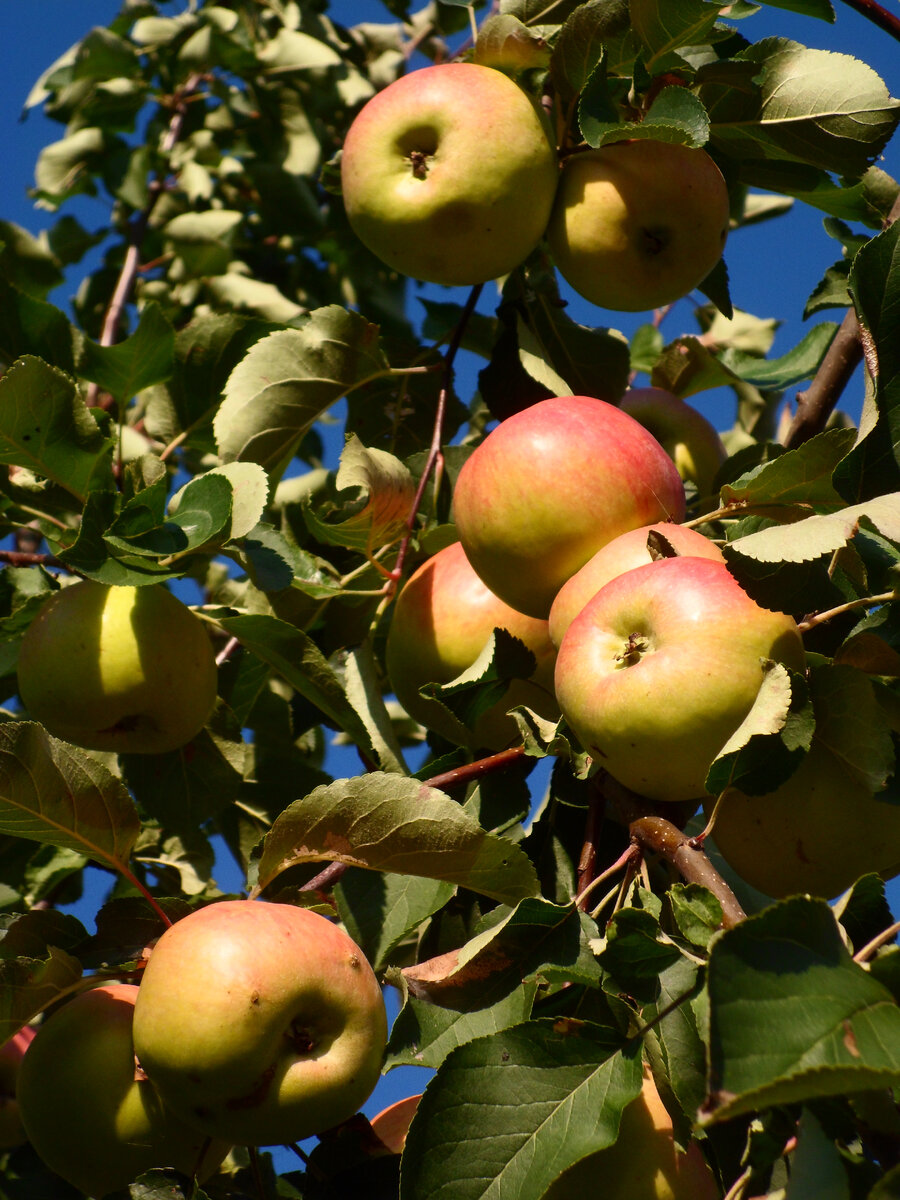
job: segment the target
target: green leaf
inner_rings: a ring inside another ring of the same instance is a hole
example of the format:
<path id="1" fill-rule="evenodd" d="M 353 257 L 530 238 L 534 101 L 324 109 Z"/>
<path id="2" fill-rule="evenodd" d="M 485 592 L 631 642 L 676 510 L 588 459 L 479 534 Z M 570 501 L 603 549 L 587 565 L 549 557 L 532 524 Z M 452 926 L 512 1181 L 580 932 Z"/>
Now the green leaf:
<path id="1" fill-rule="evenodd" d="M 83 127 L 63 139 L 45 146 L 38 158 L 35 170 L 35 181 L 45 206 L 54 208 L 69 197 L 80 192 L 94 193 L 95 189 L 90 173 L 112 149 L 112 140 L 108 140 L 103 130 L 97 127 Z"/>
<path id="2" fill-rule="evenodd" d="M 390 370 L 380 348 L 377 328 L 359 315 L 334 305 L 313 311 L 301 328 L 277 332 L 255 343 L 232 372 L 225 388 L 225 397 L 215 417 L 214 428 L 221 456 L 227 461 L 238 459 L 255 461 L 271 471 L 282 468 L 314 421 L 335 401 L 355 387 Z"/>
<path id="3" fill-rule="evenodd" d="M 857 251 L 851 270 L 849 284 L 860 325 L 866 362 L 874 387 L 874 398 L 865 405 L 859 444 L 836 472 L 835 485 L 848 500 L 865 499 L 886 491 L 900 489 L 900 314 L 896 300 L 900 283 L 900 220 Z"/>
<path id="4" fill-rule="evenodd" d="M 268 75 L 342 65 L 343 61 L 334 49 L 325 42 L 299 30 L 281 27 L 275 36 L 257 51 L 257 57 Z"/>
<path id="5" fill-rule="evenodd" d="M 604 56 L 606 40 L 628 29 L 629 23 L 628 3 L 624 0 L 588 0 L 576 8 L 562 26 L 554 43 L 550 66 L 551 76 L 560 101 L 566 105 L 582 92 L 592 74 Z"/>
<path id="6" fill-rule="evenodd" d="M 344 681 L 347 698 L 365 726 L 372 746 L 383 769 L 408 774 L 402 751 L 392 722 L 384 701 L 381 674 L 375 660 L 371 640 L 367 638 L 359 645 L 347 650 L 344 661 Z"/>
<path id="7" fill-rule="evenodd" d="M 550 58 L 550 48 L 547 42 L 538 32 L 531 30 L 516 17 L 507 13 L 497 13 L 488 17 L 480 27 L 474 50 L 473 62 L 514 75 L 518 72 L 546 67 Z"/>
<path id="8" fill-rule="evenodd" d="M 343 875 L 334 892 L 341 920 L 377 972 L 385 969 L 391 953 L 402 941 L 417 933 L 421 925 L 451 899 L 454 889 L 451 883 L 418 877 L 351 868 Z"/>
<path id="9" fill-rule="evenodd" d="M 32 355 L 42 359 L 49 365 L 70 373 L 74 372 L 75 354 L 81 336 L 60 310 L 48 303 L 16 289 L 6 279 L 0 279 L 0 359 L 7 364 L 24 355 Z"/>
<path id="10" fill-rule="evenodd" d="M 650 1001 L 656 996 L 659 975 L 681 956 L 680 949 L 661 931 L 658 918 L 649 911 L 634 907 L 619 909 L 607 927 L 603 945 L 597 954 L 600 965 L 612 978 L 617 989 Z"/>
<path id="11" fill-rule="evenodd" d="M 849 665 L 828 663 L 812 667 L 809 678 L 810 688 L 816 711 L 816 740 L 826 746 L 842 772 L 854 782 L 876 793 L 884 788 L 896 765 L 893 742 L 886 718 L 874 693 L 872 680 L 862 671 Z"/>
<path id="12" fill-rule="evenodd" d="M 82 975 L 81 963 L 77 958 L 64 951 L 51 947 L 46 959 L 23 958 L 0 961 L 0 1043 L 9 1038 L 20 1028 L 78 983 Z"/>
<path id="13" fill-rule="evenodd" d="M 708 966 L 710 1099 L 703 1119 L 718 1122 L 764 1107 L 900 1084 L 900 1011 L 889 992 L 850 958 L 831 910 L 824 901 L 798 896 L 774 905 L 722 934 L 713 946 Z"/>
<path id="14" fill-rule="evenodd" d="M 522 641 L 504 629 L 496 628 L 473 664 L 453 680 L 445 684 L 427 684 L 421 690 L 423 695 L 440 701 L 462 725 L 471 728 L 480 716 L 500 700 L 507 692 L 511 681 L 515 679 L 529 679 L 536 670 L 535 656 Z"/>
<path id="15" fill-rule="evenodd" d="M 112 440 L 103 434 L 69 377 L 35 357 L 26 356 L 16 361 L 0 379 L 0 463 L 23 467 L 63 487 L 82 502 L 92 488 L 111 481 L 111 460 Z"/>
<path id="16" fill-rule="evenodd" d="M 722 907 L 720 902 L 708 889 L 697 884 L 688 884 L 676 883 L 669 889 L 668 898 L 672 908 L 673 917 L 682 936 L 693 945 L 706 948 L 721 926 L 722 920 Z"/>
<path id="17" fill-rule="evenodd" d="M 462 1013 L 423 1001 L 410 994 L 392 1026 L 387 1051 L 385 1070 L 404 1065 L 438 1068 L 450 1052 L 458 1046 L 517 1024 L 529 1018 L 535 991 L 534 984 L 523 984 L 496 1004 L 473 1011 Z"/>
<path id="18" fill-rule="evenodd" d="M 222 274 L 226 269 L 233 255 L 233 243 L 245 214 L 239 211 L 220 209 L 208 209 L 200 212 L 192 211 L 182 213 L 170 220 L 162 229 L 163 235 L 190 275 L 211 276 Z"/>
<path id="19" fill-rule="evenodd" d="M 538 892 L 533 866 L 518 846 L 484 831 L 452 799 L 414 780 L 391 774 L 371 773 L 317 788 L 285 809 L 264 839 L 259 862 L 257 891 L 269 885 L 282 871 L 301 862 L 338 861 L 375 870 L 418 876 L 450 882 L 504 902 L 514 902 Z"/>
<path id="20" fill-rule="evenodd" d="M 118 871 L 126 866 L 140 828 L 140 818 L 123 784 L 96 759 L 76 747 L 51 737 L 40 725 L 25 721 L 0 723 L 0 830 L 5 834 L 75 851 Z"/>
<path id="21" fill-rule="evenodd" d="M 820 433 L 793 450 L 789 450 L 772 461 L 762 464 L 722 487 L 719 498 L 722 504 L 740 506 L 753 511 L 784 508 L 787 512 L 773 514 L 784 518 L 799 514 L 812 508 L 833 509 L 842 507 L 842 501 L 831 482 L 835 469 L 851 448 L 856 438 L 856 430 L 836 429 Z"/>
<path id="22" fill-rule="evenodd" d="M 588 948 L 588 940 L 597 936 L 597 927 L 590 918 L 570 905 L 559 906 L 540 898 L 528 898 L 459 949 L 404 969 L 402 975 L 411 994 L 435 1004 L 461 1011 L 469 1011 L 494 1004 L 512 992 L 523 980 L 535 974 L 590 986 L 599 986 L 600 971 L 593 955 Z"/>
<path id="23" fill-rule="evenodd" d="M 171 375 L 174 361 L 174 330 L 158 305 L 150 301 L 142 310 L 137 329 L 126 339 L 113 346 L 103 346 L 86 339 L 82 343 L 77 365 L 78 374 L 97 384 L 121 403 L 128 401 L 142 389 L 165 380 Z"/>
<path id="24" fill-rule="evenodd" d="M 618 141 L 642 138 L 699 148 L 705 145 L 709 137 L 709 117 L 701 100 L 686 88 L 672 85 L 662 89 L 651 104 L 643 121 L 638 124 L 628 123 L 609 123 L 595 119 L 585 111 L 580 111 L 580 125 L 586 141 L 595 149 Z"/>
<path id="25" fill-rule="evenodd" d="M 726 560 L 734 553 L 762 562 L 805 562 L 834 551 L 847 544 L 856 533 L 860 520 L 864 518 L 889 540 L 900 541 L 900 493 L 893 493 L 831 513 L 818 514 L 792 524 L 768 527 L 734 540 L 726 546 Z"/>
<path id="26" fill-rule="evenodd" d="M 625 1050 L 622 1036 L 604 1027 L 566 1019 L 527 1022 L 469 1042 L 450 1053 L 424 1093 L 408 1135 L 401 1174 L 401 1200 L 427 1196 L 433 1200 L 476 1200 L 507 1195 L 521 1200 L 539 1200 L 556 1176 L 583 1157 L 615 1142 L 623 1109 L 641 1089 L 641 1063 L 634 1044 Z"/>
<path id="27" fill-rule="evenodd" d="M 340 680 L 312 639 L 307 634 L 276 617 L 265 614 L 250 614 L 241 616 L 216 616 L 221 627 L 274 669 L 303 696 L 340 727 L 368 756 L 377 761 L 377 756 L 364 723 L 350 703 Z"/>
<path id="28" fill-rule="evenodd" d="M 719 356 L 722 363 L 740 379 L 757 387 L 781 391 L 814 376 L 838 329 L 836 323 L 824 322 L 811 329 L 791 351 L 775 359 L 765 359 L 733 349 L 727 349 Z"/>
<path id="29" fill-rule="evenodd" d="M 701 44 L 706 41 L 716 22 L 723 5 L 705 0 L 631 0 L 630 8 L 632 25 L 647 52 L 645 65 L 650 73 L 657 73 L 668 56 L 680 47 Z"/>
<path id="30" fill-rule="evenodd" d="M 798 13 L 830 23 L 835 23 L 835 12 L 830 0 L 759 0 L 764 4 L 776 8 Z"/>
<path id="31" fill-rule="evenodd" d="M 881 78 L 867 65 L 847 55 L 807 48 L 788 39 L 768 38 L 739 52 L 733 61 L 737 69 L 748 63 L 758 67 L 750 87 L 713 83 L 702 86 L 700 93 L 711 118 L 711 141 L 727 155 L 737 158 L 787 159 L 858 179 L 888 142 L 897 121 L 899 102 L 891 98 Z"/>

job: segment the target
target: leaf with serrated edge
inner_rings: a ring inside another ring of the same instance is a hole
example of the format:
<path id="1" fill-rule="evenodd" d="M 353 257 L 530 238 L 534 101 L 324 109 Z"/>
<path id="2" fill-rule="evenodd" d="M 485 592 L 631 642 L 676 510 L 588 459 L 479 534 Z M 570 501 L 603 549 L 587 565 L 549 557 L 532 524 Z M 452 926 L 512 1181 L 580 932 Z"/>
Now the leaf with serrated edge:
<path id="1" fill-rule="evenodd" d="M 484 830 L 446 795 L 413 779 L 375 772 L 319 787 L 281 812 L 262 844 L 256 892 L 266 887 L 284 870 L 303 862 L 336 861 L 366 868 L 448 881 L 504 902 L 515 902 L 539 892 L 535 870 L 521 848 Z"/>
<path id="2" fill-rule="evenodd" d="M 587 1154 L 611 1145 L 617 1136 L 622 1110 L 640 1092 L 642 1072 L 638 1042 L 625 1046 L 623 1037 L 611 1029 L 566 1018 L 531 1021 L 467 1043 L 449 1054 L 423 1095 L 407 1139 L 401 1177 L 401 1200 L 503 1200 L 538 1200 L 557 1176 Z"/>
<path id="3" fill-rule="evenodd" d="M 777 903 L 722 934 L 712 947 L 708 970 L 709 1001 L 709 1100 L 701 1119 L 719 1121 L 770 1106 L 900 1084 L 900 1011 L 890 992 L 853 961 L 842 940 L 834 915 L 827 902 L 809 897 L 796 897 Z"/>
<path id="4" fill-rule="evenodd" d="M 380 349 L 378 329 L 358 314 L 333 305 L 313 311 L 301 328 L 278 331 L 255 343 L 229 376 L 223 401 L 214 417 L 214 429 L 220 454 L 225 461 L 240 459 L 258 462 L 265 468 L 276 468 L 287 460 L 306 431 L 329 406 L 357 385 L 388 372 L 389 366 Z"/>
<path id="5" fill-rule="evenodd" d="M 8 722 L 0 725 L 0 833 L 76 851 L 117 870 L 126 865 L 141 827 L 139 816 L 125 787 L 104 765 L 78 748 L 49 736 L 42 726 L 31 722 Z"/>
<path id="6" fill-rule="evenodd" d="M 82 975 L 82 967 L 78 959 L 62 950 L 51 946 L 47 959 L 20 958 L 0 961 L 0 1043 L 6 1040 L 31 1019 L 78 982 Z"/>
<path id="7" fill-rule="evenodd" d="M 222 476 L 231 484 L 232 492 L 231 524 L 228 536 L 233 539 L 243 538 L 256 527 L 264 513 L 269 489 L 268 475 L 257 463 L 242 463 L 228 463 L 212 469 L 203 476 L 198 476 L 194 479 L 204 478 L 209 475 Z M 190 483 L 173 495 L 168 504 L 170 513 L 175 515 Z"/>
<path id="8" fill-rule="evenodd" d="M 404 531 L 415 496 L 416 484 L 408 468 L 393 455 L 382 450 L 366 448 L 354 434 L 348 440 L 343 450 L 335 480 L 337 510 L 335 515 L 341 519 L 331 522 L 322 519 L 309 505 L 305 511 L 305 518 L 312 533 L 321 541 L 355 549 L 366 555 L 371 555 L 400 536 Z M 348 510 L 345 515 L 340 506 L 346 499 Z M 324 516 L 330 515 L 326 506 Z"/>
<path id="9" fill-rule="evenodd" d="M 854 430 L 836 429 L 820 433 L 795 449 L 789 450 L 775 459 L 755 468 L 721 489 L 720 500 L 721 504 L 742 504 L 752 507 L 764 505 L 797 505 L 814 506 L 819 509 L 842 507 L 844 503 L 831 482 L 835 467 L 850 450 L 856 435 Z"/>
<path id="10" fill-rule="evenodd" d="M 885 537 L 892 541 L 900 540 L 900 493 L 893 493 L 842 509 L 837 513 L 818 514 L 792 524 L 767 528 L 737 539 L 728 544 L 726 554 L 733 552 L 761 562 L 805 562 L 834 551 L 847 543 L 854 535 L 861 519 L 865 518 Z"/>
<path id="11" fill-rule="evenodd" d="M 537 985 L 528 981 L 498 1003 L 486 1008 L 464 1013 L 442 1008 L 409 994 L 391 1029 L 385 1064 L 387 1071 L 395 1066 L 410 1065 L 438 1068 L 451 1050 L 476 1038 L 489 1035 L 527 1020 L 531 1011 Z M 393 976 L 389 974 L 386 982 L 393 982 Z"/>

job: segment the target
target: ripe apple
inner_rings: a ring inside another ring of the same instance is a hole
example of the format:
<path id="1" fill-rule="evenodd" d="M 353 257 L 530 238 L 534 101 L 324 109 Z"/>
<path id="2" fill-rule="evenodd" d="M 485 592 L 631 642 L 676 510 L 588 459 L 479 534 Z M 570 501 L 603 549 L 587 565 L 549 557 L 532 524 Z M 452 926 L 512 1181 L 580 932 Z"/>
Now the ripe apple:
<path id="1" fill-rule="evenodd" d="M 811 750 L 791 777 L 773 792 L 755 797 L 736 790 L 726 791 L 718 807 L 712 837 L 724 860 L 750 885 L 775 899 L 798 893 L 807 893 L 829 899 L 845 891 L 862 875 L 874 871 L 887 880 L 900 873 L 900 806 L 895 782 L 887 792 L 873 794 L 846 765 L 818 728 Z M 711 815 L 713 803 L 710 799 L 707 815 Z"/>
<path id="2" fill-rule="evenodd" d="M 571 155 L 565 163 L 547 233 L 551 253 L 561 274 L 580 295 L 600 307 L 621 311 L 638 311 L 663 306 L 680 298 L 702 282 L 721 258 L 729 226 L 729 202 L 725 181 L 713 160 L 703 150 L 646 139 L 634 139 Z"/>
<path id="3" fill-rule="evenodd" d="M 149 1080 L 136 1079 L 132 1031 L 136 986 L 116 983 L 81 993 L 48 1018 L 27 1050 L 19 1073 L 18 1092 L 21 1114 L 29 1140 L 49 1168 L 96 1200 L 131 1183 L 137 1176 L 154 1167 L 172 1167 L 202 1181 L 214 1173 L 230 1149 L 227 1144 L 213 1141 L 166 1110 Z"/>
<path id="4" fill-rule="evenodd" d="M 82 581 L 59 590 L 43 606 L 23 637 L 18 664 L 19 692 L 28 714 L 55 736 L 85 748 L 130 753 L 162 753 L 186 744 L 201 731 L 214 706 L 217 686 L 216 663 L 212 645 L 202 622 L 162 585 L 109 587 L 92 581 Z"/>
<path id="5" fill-rule="evenodd" d="M 388 1029 L 380 985 L 360 949 L 342 930 L 317 913 L 284 904 L 239 900 L 219 902 L 197 910 L 168 928 L 153 949 L 142 980 L 135 1012 L 135 1048 L 141 1065 L 171 1109 L 211 1135 L 248 1145 L 291 1144 L 351 1118 L 372 1092 L 379 1077 Z"/>
<path id="6" fill-rule="evenodd" d="M 584 1200 L 588 1197 L 602 1196 L 603 1200 L 718 1200 L 721 1192 L 698 1144 L 693 1141 L 684 1154 L 674 1144 L 672 1123 L 649 1073 L 646 1071 L 641 1093 L 623 1112 L 617 1140 L 612 1146 L 594 1153 L 581 1160 L 557 1178 L 545 1194 L 544 1200 Z"/>
<path id="7" fill-rule="evenodd" d="M 370 1122 L 372 1130 L 390 1151 L 395 1154 L 401 1154 L 404 1148 L 408 1131 L 421 1099 L 421 1094 L 415 1094 L 397 1101 L 378 1113 Z"/>
<path id="8" fill-rule="evenodd" d="M 450 63 L 427 67 L 403 76 L 373 97 L 358 114 L 346 136 L 341 164 L 343 198 L 350 224 L 363 243 L 392 269 L 416 279 L 447 285 L 472 285 L 509 273 L 534 249 L 547 227 L 558 180 L 557 158 L 541 115 L 526 93 L 500 71 L 472 63 Z"/>
<path id="9" fill-rule="evenodd" d="M 662 522 L 629 531 L 607 543 L 563 585 L 553 602 L 549 618 L 550 637 L 554 645 L 559 646 L 568 627 L 589 601 L 606 583 L 627 571 L 654 561 L 648 545 L 648 538 L 653 532 L 661 535 L 679 555 L 706 558 L 724 563 L 724 556 L 718 546 L 698 531 L 670 522 Z"/>
<path id="10" fill-rule="evenodd" d="M 741 588 L 725 564 L 698 557 L 665 558 L 634 569 L 608 582 L 572 621 L 559 648 L 555 675 L 556 691 L 561 710 L 589 753 L 619 782 L 648 798 L 663 801 L 699 800 L 705 793 L 705 777 L 714 758 L 751 709 L 763 681 L 763 661 L 770 659 L 801 671 L 805 663 L 800 633 L 792 617 L 759 607 Z"/>
<path id="11" fill-rule="evenodd" d="M 712 492 L 713 481 L 720 467 L 727 457 L 726 449 L 713 425 L 694 407 L 663 389 L 651 387 L 629 389 L 622 400 L 620 407 L 640 422 L 660 443 L 673 460 L 683 480 L 693 482 L 703 498 Z"/>
<path id="12" fill-rule="evenodd" d="M 27 1139 L 21 1119 L 17 1097 L 17 1080 L 19 1071 L 25 1052 L 36 1034 L 36 1028 L 24 1026 L 0 1047 L 0 1150 L 13 1148 L 24 1143 Z"/>
<path id="13" fill-rule="evenodd" d="M 473 452 L 459 474 L 454 495 L 454 515 L 460 539 L 474 569 L 492 591 L 512 607 L 531 616 L 546 619 L 558 590 L 598 549 L 625 531 L 657 521 L 683 519 L 685 508 L 684 486 L 671 460 L 656 440 L 634 419 L 615 406 L 591 397 L 569 396 L 543 400 L 501 422 Z"/>
<path id="14" fill-rule="evenodd" d="M 412 717 L 453 741 L 459 741 L 462 727 L 449 719 L 439 702 L 420 696 L 419 689 L 428 682 L 447 683 L 471 667 L 496 627 L 502 628 L 522 641 L 535 656 L 537 666 L 531 680 L 514 680 L 502 698 L 477 719 L 471 738 L 472 747 L 496 750 L 508 745 L 518 734 L 514 720 L 505 714 L 512 706 L 523 703 L 548 719 L 557 719 L 558 713 L 553 691 L 553 675 L 556 653 L 550 639 L 547 622 L 529 617 L 509 607 L 486 587 L 469 563 L 459 542 L 445 547 L 419 567 L 404 586 L 397 601 L 387 641 L 386 662 L 390 682 L 400 703 Z"/>

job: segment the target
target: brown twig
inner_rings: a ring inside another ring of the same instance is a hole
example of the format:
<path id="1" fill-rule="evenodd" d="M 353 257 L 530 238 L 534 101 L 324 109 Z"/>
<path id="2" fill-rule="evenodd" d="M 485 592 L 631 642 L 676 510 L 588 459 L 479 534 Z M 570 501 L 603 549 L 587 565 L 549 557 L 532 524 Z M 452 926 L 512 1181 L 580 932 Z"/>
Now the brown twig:
<path id="1" fill-rule="evenodd" d="M 524 746 L 517 746 L 433 776 L 423 781 L 423 786 L 445 791 L 456 786 L 465 785 L 489 774 L 504 770 L 525 756 Z"/>
<path id="2" fill-rule="evenodd" d="M 900 18 L 886 10 L 874 0 L 843 0 L 848 6 L 877 25 L 886 32 L 900 41 Z"/>
<path id="3" fill-rule="evenodd" d="M 795 448 L 822 431 L 857 367 L 863 358 L 863 347 L 855 310 L 851 307 L 847 312 L 809 387 L 796 396 L 797 408 L 784 442 L 787 449 Z M 900 217 L 900 194 L 899 193 L 882 228 L 887 228 Z M 900 19 L 889 18 L 896 23 L 898 32 L 895 36 L 900 37 Z M 854 0 L 858 3 L 869 4 L 872 0 Z M 880 9 L 879 5 L 872 3 L 873 9 Z"/>
<path id="4" fill-rule="evenodd" d="M 15 567 L 42 566 L 60 570 L 71 571 L 71 568 L 51 554 L 45 554 L 6 550 L 0 550 L 0 561 L 5 562 Z"/>
<path id="5" fill-rule="evenodd" d="M 581 896 L 595 879 L 597 859 L 596 844 L 599 836 L 605 810 L 605 794 L 596 777 L 592 783 L 583 843 L 577 869 L 576 884 L 577 893 Z M 581 906 L 586 905 L 586 898 L 580 901 Z"/>
<path id="6" fill-rule="evenodd" d="M 873 596 L 858 598 L 830 609 L 811 614 L 798 623 L 798 628 L 801 633 L 805 633 L 813 628 L 834 618 L 861 607 L 870 607 L 879 606 L 890 602 L 896 597 L 894 591 Z"/>
<path id="7" fill-rule="evenodd" d="M 695 845 L 693 840 L 666 819 L 658 816 L 647 816 L 631 822 L 629 829 L 632 841 L 643 850 L 649 850 L 671 862 L 686 881 L 698 884 L 708 889 L 719 901 L 723 912 L 722 928 L 730 928 L 742 920 L 746 915 L 728 885 L 704 852 Z"/>

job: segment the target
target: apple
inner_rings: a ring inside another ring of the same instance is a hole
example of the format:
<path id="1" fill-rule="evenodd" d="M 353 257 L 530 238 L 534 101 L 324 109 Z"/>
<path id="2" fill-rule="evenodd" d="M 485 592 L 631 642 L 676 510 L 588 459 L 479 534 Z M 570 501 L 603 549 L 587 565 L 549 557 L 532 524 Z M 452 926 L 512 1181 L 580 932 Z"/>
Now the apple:
<path id="1" fill-rule="evenodd" d="M 401 1154 L 404 1148 L 408 1131 L 421 1099 L 421 1094 L 415 1094 L 399 1100 L 379 1112 L 370 1122 L 372 1129 L 384 1145 L 394 1154 Z"/>
<path id="2" fill-rule="evenodd" d="M 554 1181 L 544 1196 L 544 1200 L 584 1200 L 588 1197 L 602 1196 L 603 1200 L 718 1200 L 721 1192 L 698 1144 L 693 1141 L 686 1152 L 681 1152 L 674 1143 L 672 1123 L 649 1072 L 645 1071 L 642 1092 L 623 1111 L 617 1139 L 612 1146 L 589 1155 L 575 1164 Z"/>
<path id="3" fill-rule="evenodd" d="M 393 691 L 406 711 L 417 720 L 453 741 L 459 741 L 464 728 L 448 717 L 440 703 L 421 696 L 418 689 L 429 682 L 448 683 L 473 665 L 495 628 L 502 628 L 522 641 L 535 656 L 537 667 L 530 680 L 514 680 L 502 698 L 478 718 L 471 736 L 472 748 L 502 749 L 517 737 L 517 725 L 506 713 L 512 706 L 523 703 L 549 720 L 559 717 L 553 691 L 553 674 L 556 652 L 550 638 L 547 622 L 516 612 L 491 592 L 474 571 L 458 541 L 440 550 L 415 571 L 398 596 L 387 640 L 386 664 Z"/>
<path id="4" fill-rule="evenodd" d="M 144 973 L 135 1010 L 134 1045 L 141 1065 L 169 1107 L 210 1135 L 247 1145 L 290 1144 L 331 1128 L 354 1116 L 378 1082 L 388 1030 L 380 986 L 364 955 L 348 935 L 322 915 L 287 904 L 240 900 L 218 902 L 196 911 L 169 927 L 154 947 Z"/>
<path id="5" fill-rule="evenodd" d="M 557 159 L 541 114 L 526 93 L 500 71 L 473 63 L 449 63 L 427 67 L 403 76 L 375 95 L 360 111 L 346 135 L 341 162 L 342 191 L 349 223 L 362 242 L 391 268 L 415 279 L 446 285 L 474 285 L 509 273 L 534 249 L 547 227 L 558 180 Z"/>
<path id="6" fill-rule="evenodd" d="M 18 1093 L 23 1124 L 35 1151 L 50 1169 L 96 1200 L 131 1183 L 139 1175 L 154 1167 L 171 1167 L 202 1181 L 214 1173 L 228 1152 L 229 1145 L 213 1141 L 166 1110 L 150 1081 L 135 1078 L 132 1024 L 137 986 L 117 983 L 79 994 L 47 1019 L 25 1054 L 19 1074 Z"/>
<path id="7" fill-rule="evenodd" d="M 770 794 L 750 796 L 733 788 L 725 792 L 717 809 L 712 838 L 725 861 L 751 886 L 776 899 L 803 892 L 830 899 L 844 892 L 863 874 L 874 872 L 889 880 L 900 872 L 900 808 L 896 787 L 874 795 L 848 767 L 839 753 L 829 744 L 826 732 L 818 729 L 810 751 L 790 778 Z M 711 815 L 714 802 L 710 799 L 707 815 Z"/>
<path id="8" fill-rule="evenodd" d="M 773 660 L 802 671 L 805 661 L 801 636 L 793 617 L 759 607 L 742 589 L 725 564 L 700 557 L 674 557 L 635 568 L 607 583 L 571 622 L 559 648 L 555 674 L 556 694 L 562 713 L 595 761 L 623 785 L 652 800 L 669 801 L 700 799 L 705 795 L 705 779 L 712 761 L 749 712 L 763 682 L 764 660 Z"/>
<path id="9" fill-rule="evenodd" d="M 565 163 L 547 233 L 548 244 L 560 273 L 581 296 L 600 307 L 621 311 L 639 311 L 667 305 L 685 295 L 705 279 L 721 258 L 729 226 L 729 198 L 724 180 L 714 161 L 703 150 L 646 139 L 634 139 L 572 154 Z"/>
<path id="10" fill-rule="evenodd" d="M 24 1143 L 27 1139 L 21 1119 L 17 1097 L 17 1080 L 19 1071 L 25 1052 L 36 1034 L 36 1029 L 30 1026 L 24 1026 L 0 1047 L 0 1150 L 13 1148 Z"/>
<path id="11" fill-rule="evenodd" d="M 199 733 L 212 712 L 216 697 L 217 669 L 211 642 L 202 622 L 161 584 L 138 587 L 110 586 L 86 580 L 62 588 L 47 600 L 23 637 L 18 660 L 18 691 L 29 716 L 43 724 L 52 735 L 86 748 L 124 753 L 160 753 L 182 747 Z"/>
<path id="12" fill-rule="evenodd" d="M 613 405 L 591 397 L 565 396 L 541 401 L 501 422 L 471 454 L 459 474 L 454 494 L 454 515 L 459 536 L 471 564 L 487 586 L 510 606 L 533 617 L 546 619 L 559 588 L 604 545 L 625 531 L 657 521 L 683 519 L 685 508 L 684 484 L 665 450 L 636 420 Z"/>
<path id="13" fill-rule="evenodd" d="M 716 429 L 698 410 L 666 390 L 653 387 L 631 388 L 622 399 L 620 407 L 640 422 L 660 443 L 673 460 L 683 480 L 693 482 L 702 498 L 711 495 L 714 477 L 727 457 L 727 451 Z"/>
<path id="14" fill-rule="evenodd" d="M 699 531 L 669 522 L 660 522 L 629 531 L 607 543 L 563 585 L 553 602 L 549 617 L 549 632 L 553 644 L 558 647 L 568 627 L 589 601 L 606 583 L 627 571 L 654 561 L 648 542 L 650 535 L 656 533 L 666 540 L 678 555 L 706 558 L 724 563 L 724 556 L 717 545 Z"/>

